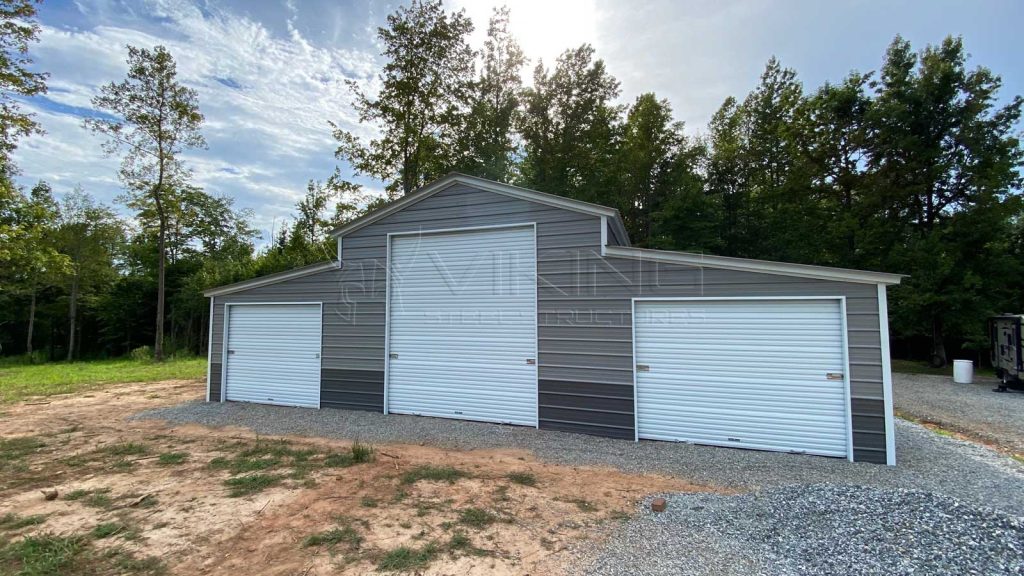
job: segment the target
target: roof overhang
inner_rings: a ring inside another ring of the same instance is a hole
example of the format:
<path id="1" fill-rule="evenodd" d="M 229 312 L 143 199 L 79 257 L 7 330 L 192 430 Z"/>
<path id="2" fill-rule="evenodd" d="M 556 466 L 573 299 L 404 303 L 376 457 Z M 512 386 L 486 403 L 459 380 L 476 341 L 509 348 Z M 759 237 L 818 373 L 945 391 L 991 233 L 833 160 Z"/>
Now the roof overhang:
<path id="1" fill-rule="evenodd" d="M 327 261 L 295 269 L 259 277 L 244 281 L 208 289 L 203 292 L 204 297 L 220 296 L 248 290 L 289 280 L 295 279 L 329 270 L 341 266 L 337 261 Z"/>
<path id="2" fill-rule="evenodd" d="M 806 278 L 857 283 L 891 285 L 899 284 L 905 275 L 868 271 L 779 262 L 709 255 L 693 253 L 645 249 L 632 247 L 606 246 L 604 256 L 628 258 L 693 266 L 772 274 Z"/>
<path id="3" fill-rule="evenodd" d="M 371 213 L 350 222 L 332 231 L 331 236 L 337 238 L 355 231 L 433 195 L 456 184 L 465 184 L 486 191 L 541 204 L 610 219 L 611 223 L 624 241 L 628 243 L 628 235 L 618 211 L 612 208 L 519 187 L 486 179 L 459 173 L 451 173 Z"/>

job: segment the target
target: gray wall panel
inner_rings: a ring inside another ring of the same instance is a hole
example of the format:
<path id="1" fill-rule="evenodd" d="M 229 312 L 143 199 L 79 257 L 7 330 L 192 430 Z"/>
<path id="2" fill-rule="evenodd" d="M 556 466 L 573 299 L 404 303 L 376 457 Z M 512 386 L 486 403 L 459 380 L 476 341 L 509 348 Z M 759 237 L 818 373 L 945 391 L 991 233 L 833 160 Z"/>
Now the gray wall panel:
<path id="1" fill-rule="evenodd" d="M 309 299 L 325 301 L 322 397 L 325 405 L 381 410 L 383 406 L 385 260 L 387 233 L 535 222 L 537 226 L 540 427 L 633 438 L 631 298 L 658 296 L 846 296 L 856 459 L 885 462 L 885 452 L 878 308 L 876 286 L 625 259 L 600 257 L 600 218 L 482 191 L 460 183 L 343 237 L 344 268 L 216 299 L 213 340 L 215 356 L 221 348 L 224 301 Z M 613 231 L 609 230 L 610 243 L 620 244 Z"/>

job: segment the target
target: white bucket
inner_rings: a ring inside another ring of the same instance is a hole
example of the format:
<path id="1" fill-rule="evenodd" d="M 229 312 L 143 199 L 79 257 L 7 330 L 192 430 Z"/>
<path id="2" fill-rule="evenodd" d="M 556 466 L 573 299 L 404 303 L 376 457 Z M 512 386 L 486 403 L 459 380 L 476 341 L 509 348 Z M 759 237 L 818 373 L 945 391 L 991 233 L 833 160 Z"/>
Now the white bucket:
<path id="1" fill-rule="evenodd" d="M 970 360 L 961 360 L 954 360 L 953 377 L 955 383 L 964 384 L 971 384 L 973 380 L 973 362 Z"/>

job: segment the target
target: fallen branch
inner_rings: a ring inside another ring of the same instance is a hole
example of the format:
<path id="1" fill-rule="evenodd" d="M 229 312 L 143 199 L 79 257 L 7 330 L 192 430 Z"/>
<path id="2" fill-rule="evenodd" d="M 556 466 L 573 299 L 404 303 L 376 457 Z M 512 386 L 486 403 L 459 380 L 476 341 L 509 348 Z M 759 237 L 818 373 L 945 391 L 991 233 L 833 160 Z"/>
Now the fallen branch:
<path id="1" fill-rule="evenodd" d="M 383 456 L 384 456 L 395 459 L 400 459 L 400 457 L 399 456 L 390 454 L 382 451 L 378 451 L 377 453 Z"/>

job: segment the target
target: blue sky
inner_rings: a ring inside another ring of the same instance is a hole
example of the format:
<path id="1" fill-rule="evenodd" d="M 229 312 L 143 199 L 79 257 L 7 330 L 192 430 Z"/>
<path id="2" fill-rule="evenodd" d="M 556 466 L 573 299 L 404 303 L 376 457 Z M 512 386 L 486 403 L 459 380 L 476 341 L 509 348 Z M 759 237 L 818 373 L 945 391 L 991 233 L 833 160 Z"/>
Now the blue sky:
<path id="1" fill-rule="evenodd" d="M 44 1 L 39 8 L 42 41 L 31 50 L 39 70 L 50 72 L 50 93 L 27 103 L 48 134 L 24 140 L 15 156 L 26 185 L 45 178 L 60 194 L 79 184 L 103 202 L 113 203 L 120 191 L 117 159 L 103 157 L 99 138 L 81 128 L 81 119 L 91 113 L 89 101 L 101 85 L 124 77 L 126 45 L 166 45 L 177 58 L 181 80 L 198 91 L 209 149 L 186 155 L 197 182 L 211 192 L 235 197 L 237 207 L 252 209 L 263 235 L 290 218 L 309 178 L 324 179 L 337 167 L 328 119 L 367 137 L 375 128 L 357 123 L 345 80 L 353 80 L 372 92 L 380 59 L 374 31 L 397 6 L 395 2 L 168 0 L 125 2 L 114 0 Z M 1012 0 L 947 1 L 943 0 L 846 1 L 776 0 L 655 0 L 646 2 L 599 0 L 492 1 L 452 0 L 449 8 L 464 8 L 478 27 L 471 40 L 479 47 L 492 5 L 509 4 L 513 30 L 530 58 L 550 63 L 563 49 L 589 41 L 622 84 L 624 103 L 649 90 L 669 99 L 690 133 L 701 133 L 711 115 L 728 95 L 743 96 L 755 85 L 766 60 L 773 55 L 797 71 L 807 90 L 843 78 L 850 70 L 877 70 L 891 38 L 900 33 L 918 49 L 952 34 L 963 36 L 973 64 L 988 66 L 1004 79 L 1003 100 L 1024 92 L 1024 69 L 1020 62 L 1019 28 L 1024 19 L 1024 2 Z M 381 183 L 359 179 L 371 191 L 382 189 Z"/>

